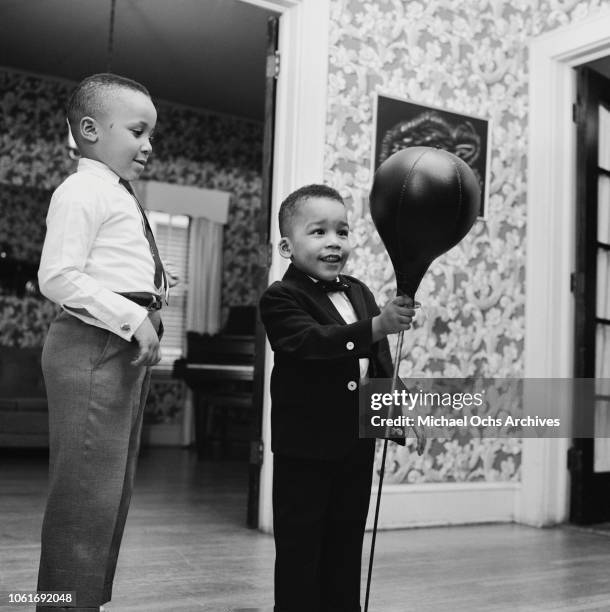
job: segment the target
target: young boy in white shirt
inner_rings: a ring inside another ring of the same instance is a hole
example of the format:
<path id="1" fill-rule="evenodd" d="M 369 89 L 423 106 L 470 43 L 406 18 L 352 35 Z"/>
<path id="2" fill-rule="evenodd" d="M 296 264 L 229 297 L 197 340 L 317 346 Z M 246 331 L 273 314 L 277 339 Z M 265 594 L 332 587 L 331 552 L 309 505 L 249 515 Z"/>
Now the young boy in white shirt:
<path id="1" fill-rule="evenodd" d="M 42 364 L 49 406 L 50 452 L 50 485 L 43 525 L 38 590 L 75 592 L 75 599 L 67 609 L 73 611 L 98 611 L 111 597 L 115 568 L 131 496 L 144 409 L 150 378 L 150 368 L 160 360 L 159 336 L 162 332 L 160 311 L 168 283 L 149 224 L 128 183 L 140 176 L 152 151 L 151 141 L 157 118 L 156 109 L 146 88 L 134 81 L 112 74 L 97 74 L 80 82 L 69 101 L 68 120 L 81 155 L 77 171 L 62 183 L 53 194 L 47 217 L 47 232 L 40 262 L 39 279 L 41 292 L 64 309 L 51 326 L 43 349 Z M 58 610 L 39 605 L 36 610 Z"/>

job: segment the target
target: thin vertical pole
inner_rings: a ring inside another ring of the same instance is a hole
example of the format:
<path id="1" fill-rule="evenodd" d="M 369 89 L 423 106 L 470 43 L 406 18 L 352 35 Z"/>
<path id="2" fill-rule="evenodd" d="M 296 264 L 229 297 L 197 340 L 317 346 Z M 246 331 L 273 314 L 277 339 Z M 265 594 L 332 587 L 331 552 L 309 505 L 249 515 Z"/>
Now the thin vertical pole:
<path id="1" fill-rule="evenodd" d="M 368 608 L 375 547 L 382 489 L 385 470 L 386 457 L 387 453 L 388 440 L 387 437 L 384 441 L 381 463 L 375 513 L 370 555 L 367 580 L 365 600 L 364 612 L 368 612 Z M 394 362 L 394 366 L 392 382 L 392 393 L 397 389 L 399 364 L 402 348 L 404 335 L 404 331 L 401 331 L 398 337 Z"/>

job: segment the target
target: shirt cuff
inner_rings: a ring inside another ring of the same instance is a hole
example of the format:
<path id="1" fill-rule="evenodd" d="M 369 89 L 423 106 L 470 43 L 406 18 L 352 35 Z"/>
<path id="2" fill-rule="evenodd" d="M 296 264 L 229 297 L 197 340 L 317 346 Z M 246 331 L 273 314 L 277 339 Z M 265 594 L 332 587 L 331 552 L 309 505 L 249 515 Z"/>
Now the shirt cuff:
<path id="1" fill-rule="evenodd" d="M 142 323 L 148 317 L 148 311 L 142 307 L 138 307 L 138 310 L 132 313 L 128 313 L 122 317 L 119 321 L 117 330 L 113 330 L 118 335 L 126 340 L 131 341 L 135 332 Z"/>

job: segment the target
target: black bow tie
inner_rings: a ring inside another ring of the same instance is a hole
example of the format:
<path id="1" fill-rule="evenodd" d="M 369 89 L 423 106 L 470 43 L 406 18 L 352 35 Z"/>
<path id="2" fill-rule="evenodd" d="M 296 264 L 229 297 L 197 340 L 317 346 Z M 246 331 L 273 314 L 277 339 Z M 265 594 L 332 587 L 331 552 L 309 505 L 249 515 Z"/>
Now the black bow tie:
<path id="1" fill-rule="evenodd" d="M 334 281 L 324 281 L 320 280 L 317 284 L 321 289 L 323 291 L 327 293 L 334 292 L 348 291 L 350 285 L 346 282 L 344 282 L 339 279 L 335 279 Z"/>

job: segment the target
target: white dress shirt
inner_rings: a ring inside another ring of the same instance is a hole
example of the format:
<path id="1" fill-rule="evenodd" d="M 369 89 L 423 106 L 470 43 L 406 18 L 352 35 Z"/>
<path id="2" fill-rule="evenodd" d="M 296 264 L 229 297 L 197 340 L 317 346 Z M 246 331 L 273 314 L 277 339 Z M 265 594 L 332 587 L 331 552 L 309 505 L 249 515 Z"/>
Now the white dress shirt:
<path id="1" fill-rule="evenodd" d="M 89 324 L 107 329 L 129 341 L 147 315 L 147 310 L 117 293 L 135 292 L 158 293 L 154 286 L 154 263 L 143 225 L 143 220 L 136 201 L 119 182 L 119 177 L 103 163 L 81 157 L 76 171 L 57 188 L 52 196 L 46 220 L 47 228 L 38 275 L 41 292 L 69 313 Z"/>
<path id="2" fill-rule="evenodd" d="M 345 292 L 339 291 L 332 291 L 327 293 L 327 295 L 347 325 L 358 321 L 358 317 L 352 304 Z M 360 380 L 362 382 L 366 380 L 369 366 L 369 358 L 359 358 Z M 310 276 L 313 281 L 317 283 L 320 280 Z"/>

